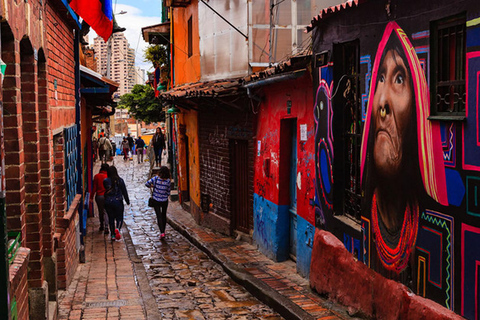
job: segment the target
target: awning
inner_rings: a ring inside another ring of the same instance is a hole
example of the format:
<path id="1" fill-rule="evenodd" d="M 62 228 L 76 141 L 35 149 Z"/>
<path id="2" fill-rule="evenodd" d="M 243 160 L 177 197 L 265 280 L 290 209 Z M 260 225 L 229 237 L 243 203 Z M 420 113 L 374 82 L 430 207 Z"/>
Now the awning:
<path id="1" fill-rule="evenodd" d="M 165 23 L 159 24 L 151 26 L 143 27 L 142 30 L 143 39 L 150 44 L 159 44 L 168 45 L 170 42 L 170 21 Z"/>
<path id="2" fill-rule="evenodd" d="M 112 97 L 113 93 L 118 89 L 119 85 L 118 83 L 101 75 L 98 73 L 82 65 L 80 66 L 81 78 L 81 88 L 80 90 L 82 97 L 86 98 L 87 106 L 93 109 L 93 115 L 100 115 L 111 114 L 114 110 L 115 103 Z"/>

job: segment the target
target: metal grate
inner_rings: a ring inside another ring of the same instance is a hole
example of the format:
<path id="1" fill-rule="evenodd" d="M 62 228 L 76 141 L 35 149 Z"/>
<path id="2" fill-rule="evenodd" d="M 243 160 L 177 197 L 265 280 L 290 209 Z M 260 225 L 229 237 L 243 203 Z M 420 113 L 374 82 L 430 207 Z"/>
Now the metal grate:
<path id="1" fill-rule="evenodd" d="M 90 302 L 86 303 L 85 306 L 87 308 L 98 308 L 115 307 L 119 307 L 126 306 L 127 304 L 127 300 L 116 300 L 112 301 L 108 301 Z"/>
<path id="2" fill-rule="evenodd" d="M 76 189 L 78 178 L 78 173 L 76 164 L 78 156 L 77 149 L 77 145 L 76 141 L 78 133 L 76 124 L 68 128 L 64 129 L 64 141 L 65 167 L 66 189 L 67 208 L 69 208 L 76 194 Z"/>

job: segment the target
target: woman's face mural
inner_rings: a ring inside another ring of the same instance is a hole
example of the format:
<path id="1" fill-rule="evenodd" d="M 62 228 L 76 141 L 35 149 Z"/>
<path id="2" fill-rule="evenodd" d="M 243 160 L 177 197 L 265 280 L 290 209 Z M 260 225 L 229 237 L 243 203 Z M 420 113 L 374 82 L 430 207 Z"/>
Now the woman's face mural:
<path id="1" fill-rule="evenodd" d="M 372 111 L 372 123 L 374 130 L 374 140 L 373 155 L 375 167 L 378 173 L 385 178 L 398 176 L 401 172 L 401 168 L 403 163 L 403 145 L 409 143 L 408 136 L 414 136 L 408 130 L 412 124 L 413 116 L 413 93 L 411 85 L 411 77 L 404 61 L 395 50 L 389 50 L 385 56 L 380 66 L 375 94 L 373 98 Z"/>
<path id="2" fill-rule="evenodd" d="M 361 176 L 365 196 L 363 216 L 371 220 L 376 255 L 385 269 L 399 273 L 407 267 L 417 238 L 419 214 L 424 210 L 422 203 L 425 198 L 429 196 L 442 204 L 447 205 L 445 174 L 443 163 L 439 125 L 427 120 L 430 108 L 429 101 L 430 97 L 425 75 L 414 49 L 405 33 L 395 22 L 390 22 L 387 26 L 378 48 L 374 63 L 365 124 L 362 141 Z"/>

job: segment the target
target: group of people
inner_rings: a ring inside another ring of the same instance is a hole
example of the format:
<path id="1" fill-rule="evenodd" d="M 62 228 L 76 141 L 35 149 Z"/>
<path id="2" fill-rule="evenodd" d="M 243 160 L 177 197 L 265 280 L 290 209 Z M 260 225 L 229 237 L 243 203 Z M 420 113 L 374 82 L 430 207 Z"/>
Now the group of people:
<path id="1" fill-rule="evenodd" d="M 129 160 L 131 155 L 135 151 L 138 163 L 143 163 L 144 159 L 144 151 L 146 148 L 146 144 L 140 135 L 136 140 L 128 133 L 127 137 L 123 137 L 121 144 L 121 148 L 124 160 Z M 105 133 L 103 129 L 102 129 L 99 135 L 99 139 L 93 139 L 92 143 L 94 162 L 97 158 L 97 151 L 101 162 L 106 163 L 112 157 L 114 152 L 112 143 Z M 150 144 L 154 149 L 155 166 L 160 167 L 162 154 L 166 150 L 165 136 L 160 127 L 157 127 Z"/>
<path id="2" fill-rule="evenodd" d="M 110 233 L 112 240 L 118 240 L 122 237 L 119 232 L 123 224 L 124 210 L 124 199 L 128 206 L 130 203 L 126 186 L 122 178 L 119 177 L 117 170 L 115 166 L 110 166 L 106 163 L 102 163 L 99 173 L 94 176 L 93 189 L 92 193 L 90 197 L 90 201 L 92 204 L 94 198 L 97 205 L 100 224 L 100 231 L 104 231 L 105 235 Z"/>
<path id="3" fill-rule="evenodd" d="M 123 225 L 124 215 L 124 200 L 128 206 L 130 201 L 124 180 L 119 176 L 115 166 L 110 166 L 106 163 L 102 163 L 100 169 L 99 173 L 94 176 L 93 190 L 89 200 L 93 205 L 93 198 L 97 205 L 100 224 L 100 231 L 104 231 L 105 236 L 109 233 L 112 241 L 119 240 L 121 236 L 119 231 Z M 166 218 L 168 203 L 168 199 L 171 189 L 170 171 L 166 166 L 162 166 L 159 171 L 158 175 L 154 176 L 144 184 L 151 189 L 151 195 L 153 199 L 155 213 L 160 232 L 160 240 L 164 239 L 167 219 Z"/>

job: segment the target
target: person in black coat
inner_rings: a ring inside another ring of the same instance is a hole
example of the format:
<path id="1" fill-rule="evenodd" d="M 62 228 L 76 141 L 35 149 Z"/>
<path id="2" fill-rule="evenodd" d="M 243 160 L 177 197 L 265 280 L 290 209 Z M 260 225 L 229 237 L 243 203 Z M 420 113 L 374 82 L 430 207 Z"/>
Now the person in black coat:
<path id="1" fill-rule="evenodd" d="M 110 166 L 107 170 L 107 178 L 103 182 L 106 191 L 104 195 L 105 199 L 105 207 L 109 220 L 111 238 L 112 242 L 121 238 L 119 231 L 123 225 L 124 209 L 123 199 L 129 205 L 130 203 L 125 183 L 123 179 L 119 177 L 117 170 L 114 166 Z"/>
<path id="2" fill-rule="evenodd" d="M 165 148 L 165 138 L 163 133 L 160 127 L 157 127 L 156 130 L 155 134 L 152 139 L 152 144 L 154 148 L 156 166 L 159 167 L 161 166 L 161 159 L 162 153 Z"/>

